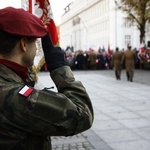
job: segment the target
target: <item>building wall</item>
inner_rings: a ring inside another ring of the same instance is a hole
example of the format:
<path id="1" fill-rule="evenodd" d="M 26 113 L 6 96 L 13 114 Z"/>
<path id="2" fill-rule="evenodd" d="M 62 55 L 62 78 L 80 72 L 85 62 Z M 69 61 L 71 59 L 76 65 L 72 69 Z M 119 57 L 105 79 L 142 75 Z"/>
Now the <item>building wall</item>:
<path id="1" fill-rule="evenodd" d="M 125 23 L 124 18 L 127 17 L 123 13 L 116 9 L 115 1 L 111 0 L 76 0 L 75 2 L 70 5 L 70 10 L 64 14 L 61 18 L 62 22 L 60 26 L 60 44 L 64 49 L 68 46 L 73 46 L 75 51 L 76 50 L 89 50 L 87 49 L 91 47 L 97 51 L 99 47 L 107 49 L 109 44 L 111 49 L 115 49 L 116 45 L 117 46 L 121 49 L 126 47 L 129 41 L 133 48 L 134 47 L 139 47 L 139 34 L 138 30 L 134 27 L 128 26 Z"/>
<path id="2" fill-rule="evenodd" d="M 150 23 L 147 23 L 146 34 L 145 38 L 146 37 L 145 39 L 147 47 L 150 49 Z"/>

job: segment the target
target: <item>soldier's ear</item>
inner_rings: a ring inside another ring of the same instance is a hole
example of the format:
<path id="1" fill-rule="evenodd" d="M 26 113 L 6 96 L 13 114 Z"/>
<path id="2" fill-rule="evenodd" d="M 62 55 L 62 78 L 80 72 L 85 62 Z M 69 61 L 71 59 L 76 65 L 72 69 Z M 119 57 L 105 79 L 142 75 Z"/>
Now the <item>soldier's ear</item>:
<path id="1" fill-rule="evenodd" d="M 25 37 L 24 37 L 20 39 L 20 47 L 22 51 L 26 52 L 26 48 L 27 44 L 26 46 L 26 41 Z"/>

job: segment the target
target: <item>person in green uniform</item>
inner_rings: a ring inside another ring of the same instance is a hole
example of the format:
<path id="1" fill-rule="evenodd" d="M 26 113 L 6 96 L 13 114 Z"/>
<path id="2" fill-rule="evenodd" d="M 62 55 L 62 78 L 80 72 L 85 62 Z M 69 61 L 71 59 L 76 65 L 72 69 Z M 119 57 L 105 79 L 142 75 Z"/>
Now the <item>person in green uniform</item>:
<path id="1" fill-rule="evenodd" d="M 121 80 L 121 76 L 122 66 L 121 62 L 122 60 L 122 53 L 120 52 L 118 47 L 116 47 L 116 49 L 112 56 L 111 63 L 112 67 L 114 67 L 115 76 L 117 80 Z"/>
<path id="2" fill-rule="evenodd" d="M 89 129 L 92 125 L 94 117 L 92 104 L 89 96 L 85 88 L 80 81 L 76 81 L 72 72 L 66 61 L 64 51 L 59 47 L 53 47 L 49 33 L 40 20 L 35 16 L 24 10 L 11 7 L 0 9 L 0 95 L 0 150 L 52 150 L 50 136 L 71 136 L 82 132 Z M 57 88 L 58 92 L 54 92 L 46 89 L 39 90 L 34 88 L 34 84 L 29 77 L 28 70 L 33 64 L 36 53 L 36 38 L 41 38 L 45 58 L 51 78 L 54 82 Z"/>
<path id="3" fill-rule="evenodd" d="M 131 46 L 129 45 L 127 49 L 124 53 L 122 58 L 122 62 L 120 63 L 125 64 L 126 76 L 128 81 L 133 82 L 134 72 L 136 59 L 136 55 L 134 51 L 133 51 Z"/>

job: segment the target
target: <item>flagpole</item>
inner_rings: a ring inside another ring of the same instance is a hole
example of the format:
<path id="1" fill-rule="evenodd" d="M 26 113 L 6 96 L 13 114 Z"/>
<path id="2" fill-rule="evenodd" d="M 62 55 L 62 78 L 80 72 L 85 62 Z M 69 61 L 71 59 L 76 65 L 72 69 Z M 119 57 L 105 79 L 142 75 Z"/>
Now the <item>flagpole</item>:
<path id="1" fill-rule="evenodd" d="M 29 0 L 29 12 L 32 13 L 32 0 Z"/>

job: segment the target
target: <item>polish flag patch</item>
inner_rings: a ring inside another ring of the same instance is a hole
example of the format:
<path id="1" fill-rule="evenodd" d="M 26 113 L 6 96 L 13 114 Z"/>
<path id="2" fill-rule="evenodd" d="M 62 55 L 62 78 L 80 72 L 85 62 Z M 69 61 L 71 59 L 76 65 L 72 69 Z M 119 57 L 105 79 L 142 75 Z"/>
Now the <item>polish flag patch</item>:
<path id="1" fill-rule="evenodd" d="M 34 90 L 34 89 L 26 85 L 18 92 L 18 93 L 23 96 L 26 97 L 30 96 L 31 94 Z"/>

